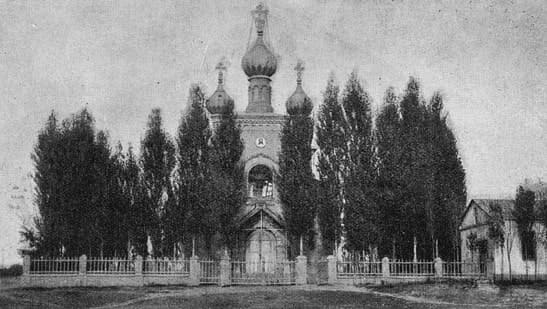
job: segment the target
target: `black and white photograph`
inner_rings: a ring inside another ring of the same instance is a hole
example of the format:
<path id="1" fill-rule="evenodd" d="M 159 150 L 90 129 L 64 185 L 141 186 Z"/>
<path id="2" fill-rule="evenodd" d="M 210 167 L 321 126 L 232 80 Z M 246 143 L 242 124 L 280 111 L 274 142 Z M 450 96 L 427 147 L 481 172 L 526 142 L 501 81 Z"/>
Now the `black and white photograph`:
<path id="1" fill-rule="evenodd" d="M 196 0 L 0 0 L 0 308 L 547 308 L 547 2 L 543 0 L 236 0 L 232 1 Z"/>

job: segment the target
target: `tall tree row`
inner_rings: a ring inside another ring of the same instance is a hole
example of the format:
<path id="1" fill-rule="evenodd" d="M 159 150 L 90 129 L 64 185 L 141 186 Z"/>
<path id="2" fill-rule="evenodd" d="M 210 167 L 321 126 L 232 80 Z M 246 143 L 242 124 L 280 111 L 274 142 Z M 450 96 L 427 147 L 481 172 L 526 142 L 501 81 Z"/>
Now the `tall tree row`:
<path id="1" fill-rule="evenodd" d="M 32 155 L 35 166 L 36 202 L 40 215 L 36 220 L 36 230 L 26 229 L 23 234 L 35 247 L 39 255 L 56 255 L 73 256 L 84 254 L 97 256 L 108 255 L 125 255 L 127 251 L 127 221 L 124 216 L 128 205 L 124 199 L 122 187 L 123 168 L 119 152 L 112 155 L 105 132 L 95 132 L 94 121 L 90 113 L 85 109 L 67 119 L 60 126 L 53 112 L 50 116 L 45 127 L 39 135 L 37 144 Z"/>

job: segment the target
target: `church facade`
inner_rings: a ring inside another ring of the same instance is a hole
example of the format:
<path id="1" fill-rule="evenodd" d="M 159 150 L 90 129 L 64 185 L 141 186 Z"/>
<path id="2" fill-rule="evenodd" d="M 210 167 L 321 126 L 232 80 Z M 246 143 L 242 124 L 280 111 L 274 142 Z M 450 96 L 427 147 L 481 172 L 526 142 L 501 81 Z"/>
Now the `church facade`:
<path id="1" fill-rule="evenodd" d="M 278 170 L 278 158 L 281 147 L 280 135 L 286 115 L 274 113 L 271 100 L 272 87 L 270 78 L 277 72 L 277 59 L 264 36 L 268 12 L 262 4 L 252 11 L 257 36 L 241 60 L 242 69 L 248 78 L 248 102 L 245 112 L 238 114 L 237 121 L 241 128 L 241 136 L 244 143 L 244 151 L 240 160 L 244 167 L 244 173 L 247 196 L 246 202 L 237 218 L 239 229 L 235 251 L 231 258 L 248 261 L 255 261 L 268 264 L 277 261 L 282 261 L 288 258 L 288 244 L 282 208 L 276 184 L 276 177 Z M 223 66 L 219 64 L 219 80 L 217 89 L 207 101 L 206 106 L 210 116 L 212 126 L 219 122 L 221 113 L 227 108 L 233 108 L 234 103 L 223 87 Z M 302 65 L 296 65 L 297 81 L 296 90 L 287 101 L 286 105 L 288 114 L 311 112 L 311 102 L 304 92 L 301 85 Z"/>

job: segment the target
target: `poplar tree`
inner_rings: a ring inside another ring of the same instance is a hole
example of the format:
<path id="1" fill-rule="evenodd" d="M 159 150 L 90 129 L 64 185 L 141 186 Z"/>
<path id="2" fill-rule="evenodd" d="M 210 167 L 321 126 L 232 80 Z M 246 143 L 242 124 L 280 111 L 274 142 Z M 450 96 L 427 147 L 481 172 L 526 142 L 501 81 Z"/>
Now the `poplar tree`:
<path id="1" fill-rule="evenodd" d="M 355 71 L 350 74 L 342 96 L 342 104 L 345 116 L 344 124 L 346 133 L 347 152 L 345 158 L 345 167 L 344 180 L 346 205 L 344 209 L 344 224 L 346 228 L 348 247 L 355 250 L 362 250 L 378 246 L 378 210 L 376 202 L 376 171 L 374 149 L 372 134 L 371 99 L 364 89 Z"/>
<path id="2" fill-rule="evenodd" d="M 165 244 L 165 216 L 166 206 L 171 198 L 173 198 L 172 191 L 171 174 L 175 165 L 175 148 L 169 136 L 162 127 L 161 109 L 153 109 L 149 117 L 144 139 L 141 142 L 141 162 L 143 174 L 143 186 L 146 204 L 149 208 L 148 212 L 151 216 L 148 218 L 147 227 L 148 234 L 151 239 L 154 256 L 161 256 L 169 252 L 169 244 Z"/>
<path id="3" fill-rule="evenodd" d="M 386 255 L 391 254 L 392 259 L 396 259 L 396 254 L 405 234 L 405 226 L 401 223 L 405 215 L 401 206 L 403 201 L 402 196 L 402 166 L 400 162 L 401 158 L 401 139 L 400 141 L 401 127 L 398 103 L 398 99 L 392 87 L 386 90 L 383 104 L 376 119 L 376 131 L 375 129 L 378 164 L 377 195 L 377 202 L 380 208 L 380 216 L 382 224 L 378 227 L 382 236 L 382 240 L 378 250 L 381 255 Z"/>
<path id="4" fill-rule="evenodd" d="M 215 128 L 211 139 L 210 154 L 210 164 L 211 172 L 208 190 L 210 194 L 210 202 L 209 204 L 212 209 L 218 229 L 222 238 L 222 244 L 226 249 L 231 250 L 236 242 L 236 238 L 237 226 L 236 217 L 244 203 L 245 197 L 243 168 L 239 162 L 244 149 L 244 145 L 241 136 L 241 129 L 236 122 L 236 116 L 233 111 L 233 105 L 230 109 L 219 115 L 220 119 Z"/>
<path id="5" fill-rule="evenodd" d="M 177 139 L 178 151 L 178 163 L 177 194 L 178 200 L 177 211 L 173 213 L 173 217 L 183 223 L 183 227 L 177 231 L 177 238 L 182 241 L 184 234 L 190 236 L 194 240 L 201 235 L 209 252 L 214 227 L 213 214 L 209 206 L 208 187 L 207 183 L 210 178 L 209 153 L 209 140 L 211 136 L 208 119 L 204 108 L 205 96 L 200 86 L 195 84 L 190 89 L 188 104 L 188 109 L 182 119 L 178 131 Z"/>
<path id="6" fill-rule="evenodd" d="M 405 258 L 412 258 L 414 240 L 417 244 L 417 255 L 421 258 L 431 258 L 432 246 L 432 218 L 429 194 L 431 193 L 430 180 L 430 165 L 428 149 L 426 141 L 427 127 L 426 123 L 427 109 L 425 102 L 420 92 L 420 86 L 416 79 L 411 77 L 400 104 L 401 124 L 401 144 L 402 152 L 400 164 L 404 167 L 401 180 L 404 185 L 402 193 L 402 203 L 404 215 L 402 224 L 408 228 L 403 241 L 402 252 Z"/>
<path id="7" fill-rule="evenodd" d="M 60 255 L 62 246 L 61 239 L 62 230 L 60 221 L 63 218 L 58 215 L 61 211 L 60 194 L 60 188 L 58 184 L 61 182 L 62 172 L 60 153 L 60 140 L 61 134 L 56 114 L 52 111 L 48 118 L 44 127 L 40 132 L 38 136 L 38 140 L 31 157 L 34 163 L 34 170 L 33 178 L 35 185 L 35 197 L 34 201 L 37 207 L 39 214 L 34 220 L 34 228 L 30 227 L 24 227 L 22 234 L 23 238 L 28 241 L 30 246 L 36 249 L 38 255 Z"/>
<path id="8" fill-rule="evenodd" d="M 530 190 L 526 190 L 521 186 L 519 186 L 515 200 L 515 206 L 513 213 L 517 227 L 522 246 L 522 256 L 524 260 L 528 259 L 530 252 L 535 252 L 535 237 L 533 228 L 536 221 L 535 204 L 535 196 L 534 192 Z"/>
<path id="9" fill-rule="evenodd" d="M 460 218 L 465 208 L 466 200 L 465 172 L 458 152 L 456 140 L 454 134 L 448 124 L 447 116 L 443 109 L 443 99 L 441 93 L 437 92 L 433 94 L 428 107 L 429 117 L 429 136 L 431 145 L 429 154 L 431 158 L 431 170 L 433 182 L 432 187 L 431 202 L 433 206 L 433 215 L 436 246 L 438 249 L 438 255 L 445 260 L 457 258 L 459 246 L 459 233 L 458 228 Z"/>
<path id="10" fill-rule="evenodd" d="M 299 239 L 307 238 L 308 242 L 313 236 L 314 220 L 316 213 L 315 206 L 316 202 L 315 198 L 316 194 L 315 181 L 312 172 L 311 160 L 312 156 L 312 150 L 311 145 L 313 134 L 313 120 L 306 114 L 295 114 L 287 117 L 283 126 L 281 134 L 281 150 L 279 156 L 279 193 L 282 204 L 284 217 L 286 224 L 286 228 L 289 235 L 293 255 L 296 255 L 298 246 Z"/>
<path id="11" fill-rule="evenodd" d="M 342 107 L 338 100 L 339 92 L 339 88 L 336 84 L 332 75 L 327 82 L 327 86 L 323 94 L 323 102 L 319 109 L 316 127 L 317 144 L 319 149 L 317 170 L 319 175 L 318 210 L 318 218 L 320 230 L 323 240 L 323 247 L 326 254 L 331 254 L 341 236 L 341 215 L 344 207 L 343 186 L 344 158 L 346 144 L 343 123 L 344 119 Z"/>
<path id="12" fill-rule="evenodd" d="M 134 253 L 146 258 L 147 254 L 147 227 L 149 218 L 154 215 L 146 203 L 146 199 L 142 177 L 142 172 L 139 166 L 137 158 L 133 151 L 131 144 L 127 151 L 124 166 L 124 178 L 123 193 L 125 197 L 129 202 L 128 216 L 129 248 L 134 248 Z"/>

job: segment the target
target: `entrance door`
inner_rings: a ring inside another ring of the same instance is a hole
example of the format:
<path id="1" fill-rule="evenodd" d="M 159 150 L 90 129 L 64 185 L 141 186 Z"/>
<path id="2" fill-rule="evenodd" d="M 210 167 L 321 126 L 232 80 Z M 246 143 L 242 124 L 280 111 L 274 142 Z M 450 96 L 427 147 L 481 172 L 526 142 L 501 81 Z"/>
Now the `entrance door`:
<path id="1" fill-rule="evenodd" d="M 276 241 L 274 235 L 268 231 L 260 229 L 253 232 L 248 239 L 246 251 L 246 256 L 247 272 L 273 272 L 276 258 Z"/>

